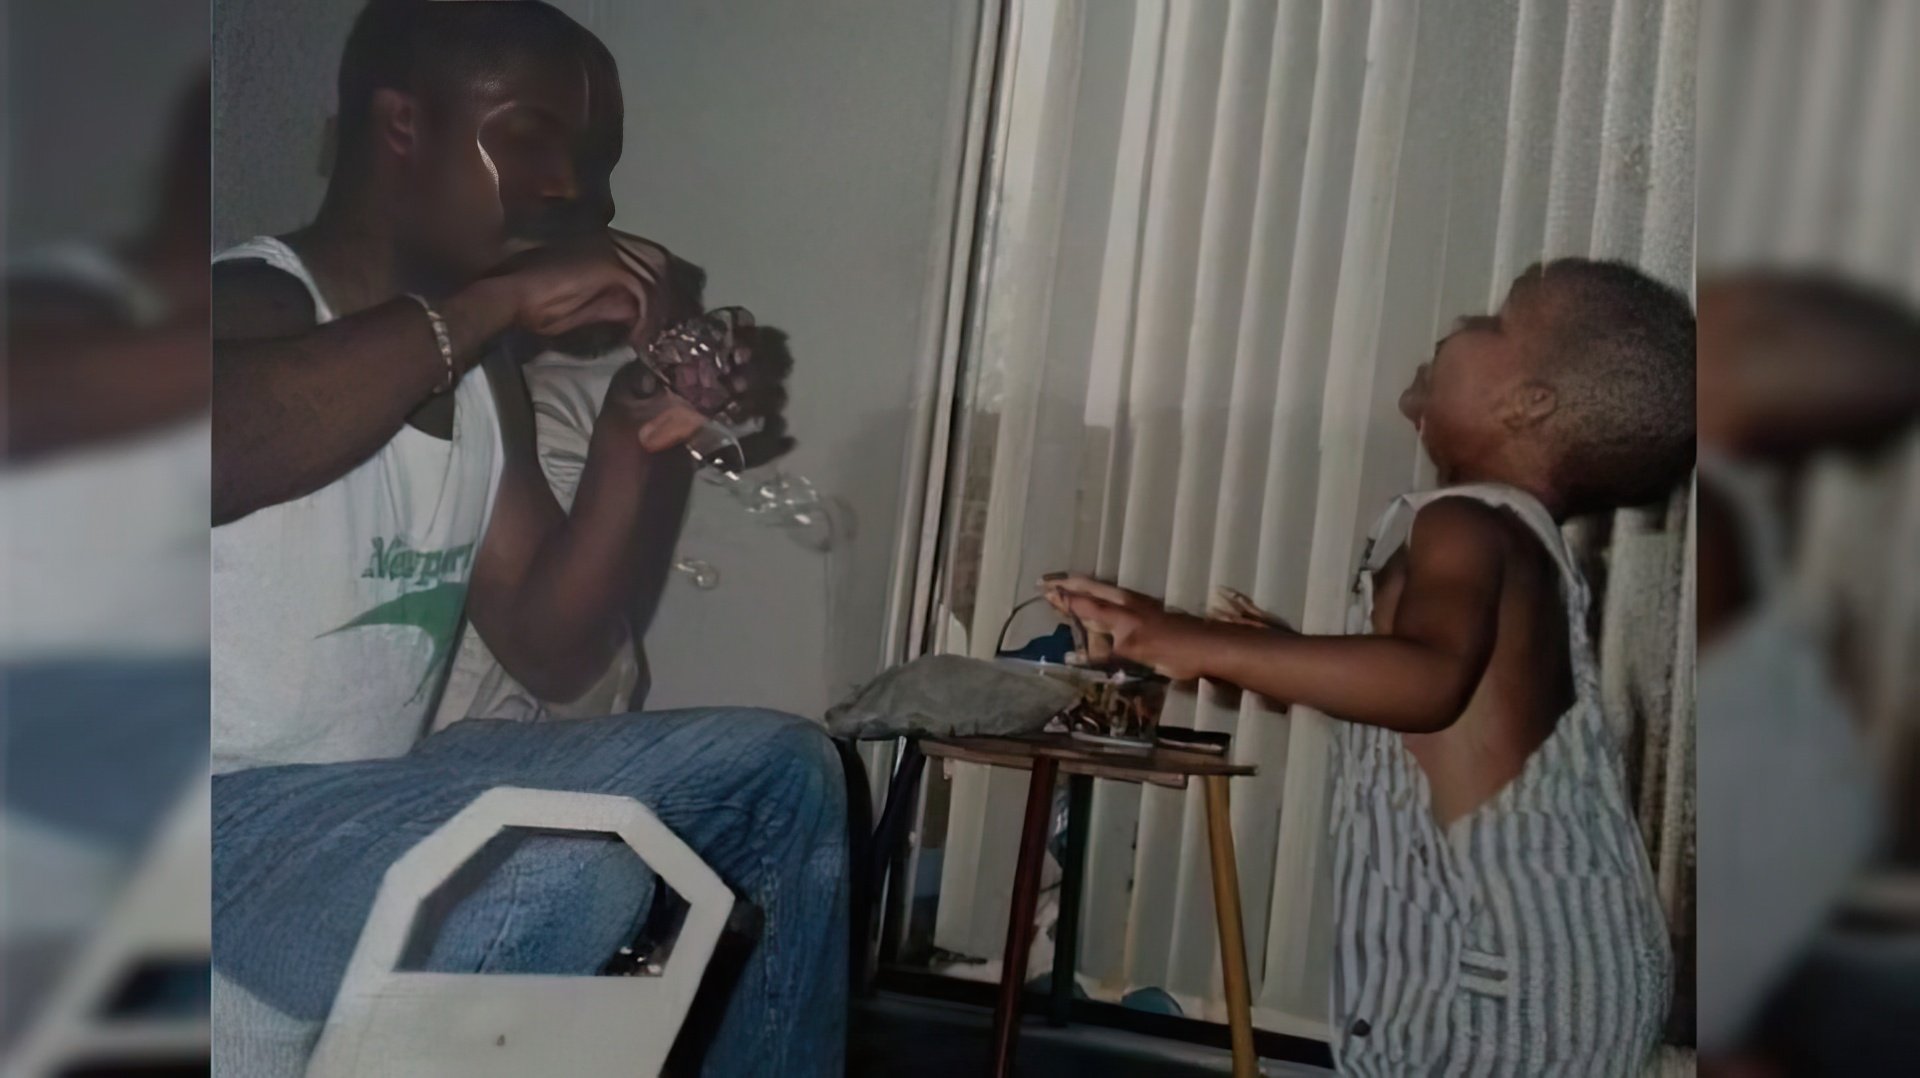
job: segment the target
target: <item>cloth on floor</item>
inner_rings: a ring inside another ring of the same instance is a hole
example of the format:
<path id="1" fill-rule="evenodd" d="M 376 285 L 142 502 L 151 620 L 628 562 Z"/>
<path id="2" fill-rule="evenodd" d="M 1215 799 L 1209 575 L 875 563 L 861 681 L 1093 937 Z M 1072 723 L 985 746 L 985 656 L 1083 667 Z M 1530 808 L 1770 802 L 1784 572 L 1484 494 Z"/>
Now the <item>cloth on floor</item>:
<path id="1" fill-rule="evenodd" d="M 1080 697 L 1072 684 L 993 662 L 952 655 L 927 656 L 882 673 L 826 713 L 827 728 L 836 738 L 881 739 L 903 736 L 1005 736 L 1036 732 Z"/>

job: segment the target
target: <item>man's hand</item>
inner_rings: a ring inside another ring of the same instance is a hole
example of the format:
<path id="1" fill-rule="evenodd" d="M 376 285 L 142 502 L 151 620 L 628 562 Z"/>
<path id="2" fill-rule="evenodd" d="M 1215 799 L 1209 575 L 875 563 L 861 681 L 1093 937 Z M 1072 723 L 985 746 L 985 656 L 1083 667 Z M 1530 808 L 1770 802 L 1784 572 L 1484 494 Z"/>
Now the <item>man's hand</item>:
<path id="1" fill-rule="evenodd" d="M 540 337 L 556 337 L 584 326 L 611 323 L 627 327 L 629 341 L 642 350 L 675 314 L 667 283 L 670 254 L 658 244 L 620 232 L 607 230 L 522 251 L 504 262 L 494 274 L 510 284 L 515 326 Z"/>
<path id="2" fill-rule="evenodd" d="M 625 421 L 640 433 L 642 444 L 651 453 L 685 443 L 712 417 L 731 424 L 773 414 L 782 402 L 778 363 L 758 353 L 756 330 L 750 314 L 739 308 L 724 308 L 671 329 L 648 353 L 646 358 L 634 361 L 617 374 L 602 405 L 602 415 Z"/>
<path id="3" fill-rule="evenodd" d="M 740 307 L 724 307 L 673 326 L 648 346 L 646 357 L 649 368 L 666 382 L 669 391 L 704 415 L 735 423 L 774 414 L 784 399 L 778 382 L 783 373 L 776 350 L 762 350 L 760 331 L 749 312 Z"/>
<path id="4" fill-rule="evenodd" d="M 689 403 L 670 392 L 643 362 L 635 360 L 620 369 L 612 379 L 602 405 L 599 422 L 632 432 L 647 453 L 658 453 L 683 445 L 707 423 L 707 418 Z"/>

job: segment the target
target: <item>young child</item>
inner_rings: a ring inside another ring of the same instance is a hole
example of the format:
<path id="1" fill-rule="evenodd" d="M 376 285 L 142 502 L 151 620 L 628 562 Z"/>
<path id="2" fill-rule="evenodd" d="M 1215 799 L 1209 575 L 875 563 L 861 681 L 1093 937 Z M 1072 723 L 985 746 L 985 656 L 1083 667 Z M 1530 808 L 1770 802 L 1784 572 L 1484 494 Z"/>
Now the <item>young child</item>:
<path id="1" fill-rule="evenodd" d="M 1463 318 L 1402 395 L 1401 405 L 1435 464 L 1444 488 L 1396 498 L 1373 530 L 1361 563 L 1345 636 L 1302 635 L 1242 608 L 1210 621 L 1166 610 L 1157 600 L 1077 576 L 1047 583 L 1051 599 L 1094 631 L 1110 634 L 1116 652 L 1178 679 L 1211 678 L 1341 719 L 1334 756 L 1335 930 L 1331 1010 L 1336 1060 L 1343 1074 L 1637 1074 L 1659 1039 L 1669 1000 L 1671 947 L 1646 854 L 1628 802 L 1621 763 L 1602 716 L 1594 652 L 1586 629 L 1590 595 L 1558 526 L 1576 514 L 1659 500 L 1687 475 L 1694 455 L 1694 319 L 1686 298 L 1625 265 L 1568 259 L 1527 270 L 1496 315 Z"/>

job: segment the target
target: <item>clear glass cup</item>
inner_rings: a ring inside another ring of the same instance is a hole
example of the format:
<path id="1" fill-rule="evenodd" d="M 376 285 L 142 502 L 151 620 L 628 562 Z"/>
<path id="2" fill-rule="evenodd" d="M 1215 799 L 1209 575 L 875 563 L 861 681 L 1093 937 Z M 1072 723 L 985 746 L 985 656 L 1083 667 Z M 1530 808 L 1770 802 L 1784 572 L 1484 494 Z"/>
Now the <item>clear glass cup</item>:
<path id="1" fill-rule="evenodd" d="M 743 307 L 722 307 L 663 330 L 639 359 L 668 392 L 707 418 L 706 423 L 684 446 L 697 464 L 736 476 L 747 468 L 742 440 L 743 433 L 730 424 L 741 420 L 740 403 L 732 381 L 751 358 L 753 315 Z"/>
<path id="2" fill-rule="evenodd" d="M 753 431 L 753 420 L 744 420 L 734 380 L 750 359 L 755 322 L 751 313 L 742 307 L 722 307 L 680 323 L 661 333 L 640 359 L 669 392 L 708 419 L 685 446 L 706 482 L 722 487 L 753 516 L 773 526 L 785 529 L 802 545 L 825 551 L 832 543 L 832 520 L 815 486 L 803 476 L 789 475 L 776 469 L 749 476 L 742 438 Z"/>

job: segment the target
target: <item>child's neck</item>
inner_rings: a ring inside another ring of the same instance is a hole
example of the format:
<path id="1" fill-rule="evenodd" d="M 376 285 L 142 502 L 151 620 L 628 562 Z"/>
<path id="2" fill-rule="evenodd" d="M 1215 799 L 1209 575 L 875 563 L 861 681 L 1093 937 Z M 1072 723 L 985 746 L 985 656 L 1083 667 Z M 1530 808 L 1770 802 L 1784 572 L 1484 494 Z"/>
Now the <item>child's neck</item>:
<path id="1" fill-rule="evenodd" d="M 1440 473 L 1437 477 L 1441 486 L 1451 486 L 1486 483 L 1504 485 L 1524 491 L 1539 501 L 1556 523 L 1563 523 L 1573 515 L 1570 510 L 1570 498 L 1553 484 L 1533 477 L 1525 477 L 1496 470 L 1458 469 Z"/>

